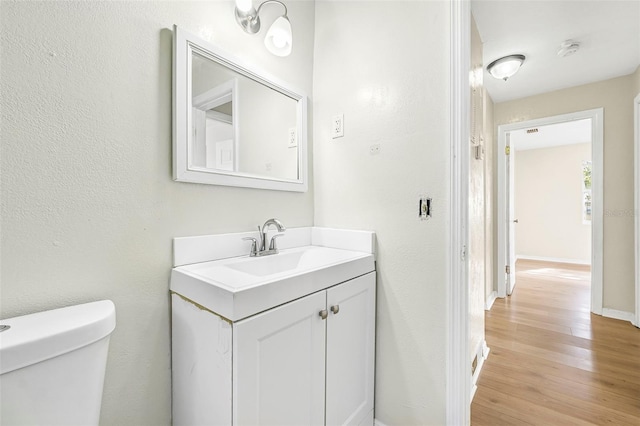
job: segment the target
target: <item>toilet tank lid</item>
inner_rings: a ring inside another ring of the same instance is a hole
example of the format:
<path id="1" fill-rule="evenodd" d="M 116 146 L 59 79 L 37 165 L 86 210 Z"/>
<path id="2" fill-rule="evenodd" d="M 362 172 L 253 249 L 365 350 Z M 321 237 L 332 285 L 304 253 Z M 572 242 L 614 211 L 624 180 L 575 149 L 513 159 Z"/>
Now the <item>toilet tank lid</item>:
<path id="1" fill-rule="evenodd" d="M 112 301 L 108 300 L 99 301 L 41 312 L 0 320 L 0 325 L 8 325 L 12 327 L 0 333 L 0 374 L 2 374 L 55 357 L 93 343 L 109 335 L 114 329 L 116 324 L 115 307 Z"/>

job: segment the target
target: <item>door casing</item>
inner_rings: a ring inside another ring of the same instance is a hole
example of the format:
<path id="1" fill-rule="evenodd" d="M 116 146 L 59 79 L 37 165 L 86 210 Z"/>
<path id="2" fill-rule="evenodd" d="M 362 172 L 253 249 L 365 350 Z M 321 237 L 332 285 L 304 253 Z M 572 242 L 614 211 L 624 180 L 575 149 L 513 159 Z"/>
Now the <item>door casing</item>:
<path id="1" fill-rule="evenodd" d="M 498 148 L 497 177 L 498 181 L 497 208 L 497 267 L 498 274 L 497 291 L 497 297 L 506 298 L 507 290 L 505 275 L 499 272 L 505 270 L 507 256 L 506 249 L 507 227 L 508 223 L 506 202 L 507 198 L 506 193 L 506 161 L 504 161 L 505 149 L 507 142 L 507 134 L 513 131 L 523 129 L 585 119 L 591 119 L 592 137 L 592 217 L 591 300 L 591 312 L 601 315 L 603 299 L 603 222 L 604 212 L 603 203 L 604 199 L 603 158 L 603 108 L 587 110 L 498 126 Z"/>
<path id="2" fill-rule="evenodd" d="M 640 92 L 634 99 L 634 171 L 635 193 L 635 281 L 635 297 L 636 295 L 634 325 L 640 328 Z"/>

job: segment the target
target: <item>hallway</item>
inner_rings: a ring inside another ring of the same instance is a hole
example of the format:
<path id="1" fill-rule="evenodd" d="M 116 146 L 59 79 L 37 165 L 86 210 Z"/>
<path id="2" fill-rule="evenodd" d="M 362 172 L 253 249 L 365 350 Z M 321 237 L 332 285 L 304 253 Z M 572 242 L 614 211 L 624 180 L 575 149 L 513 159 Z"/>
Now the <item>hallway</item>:
<path id="1" fill-rule="evenodd" d="M 505 299 L 497 299 L 490 311 L 486 312 L 486 338 L 490 353 L 481 373 L 476 393 L 471 408 L 471 422 L 472 426 L 491 425 L 518 425 L 522 424 L 545 425 L 591 424 L 640 425 L 640 331 L 628 322 L 603 317 L 589 313 L 590 293 L 590 274 L 588 266 L 561 264 L 532 261 L 519 261 L 517 265 L 517 282 L 513 295 Z"/>

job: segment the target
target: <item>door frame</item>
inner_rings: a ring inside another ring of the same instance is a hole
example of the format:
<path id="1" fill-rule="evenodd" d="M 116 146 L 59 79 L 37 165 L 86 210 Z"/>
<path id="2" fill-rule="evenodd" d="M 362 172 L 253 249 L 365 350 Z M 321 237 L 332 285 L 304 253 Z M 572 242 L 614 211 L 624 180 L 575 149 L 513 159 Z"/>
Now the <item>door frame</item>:
<path id="1" fill-rule="evenodd" d="M 509 150 L 509 156 L 504 160 L 505 170 L 505 176 L 509 177 L 505 182 L 505 197 L 505 206 L 503 212 L 507 225 L 504 232 L 509 232 L 505 236 L 505 264 L 510 268 L 508 274 L 505 270 L 505 288 L 506 295 L 510 296 L 515 288 L 516 274 L 515 229 L 516 229 L 514 220 L 515 214 L 515 161 L 516 151 L 512 144 L 509 132 L 505 132 L 505 150 Z"/>
<path id="2" fill-rule="evenodd" d="M 603 291 L 603 222 L 604 212 L 603 203 L 604 199 L 603 172 L 603 108 L 597 108 L 588 110 L 507 124 L 498 126 L 498 146 L 497 155 L 504 155 L 506 143 L 506 134 L 512 131 L 541 126 L 585 119 L 591 119 L 592 135 L 592 206 L 591 291 L 591 312 L 602 315 Z M 506 218 L 506 165 L 500 156 L 497 163 L 498 193 L 497 213 L 498 251 L 496 260 L 498 275 L 503 276 L 499 271 L 504 270 L 504 261 L 506 257 L 506 227 L 508 218 Z M 504 279 L 498 277 L 497 288 L 497 297 L 506 297 L 506 283 Z"/>
<path id="3" fill-rule="evenodd" d="M 636 298 L 635 303 L 635 308 L 634 325 L 640 328 L 640 93 L 634 98 L 634 149 L 635 153 L 634 158 L 634 171 L 635 193 L 634 210 L 635 222 L 635 294 Z"/>
<path id="4" fill-rule="evenodd" d="M 447 425 L 468 425 L 470 421 L 471 387 L 471 364 L 469 360 L 469 308 L 468 295 L 469 291 L 467 250 L 469 238 L 468 204 L 470 147 L 470 81 L 469 83 L 471 16 L 470 0 L 451 0 L 450 5 L 450 87 L 450 169 L 448 241 L 446 293 L 446 368 L 445 421 Z"/>

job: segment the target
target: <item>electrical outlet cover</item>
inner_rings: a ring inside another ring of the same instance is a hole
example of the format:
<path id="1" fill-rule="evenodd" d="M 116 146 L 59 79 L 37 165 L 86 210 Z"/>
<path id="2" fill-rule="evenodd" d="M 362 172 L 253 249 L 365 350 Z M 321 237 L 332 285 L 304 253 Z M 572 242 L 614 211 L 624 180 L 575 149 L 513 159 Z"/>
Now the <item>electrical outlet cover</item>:
<path id="1" fill-rule="evenodd" d="M 331 135 L 333 139 L 339 138 L 344 136 L 344 114 L 337 114 L 332 117 L 331 124 Z"/>
<path id="2" fill-rule="evenodd" d="M 297 134 L 296 129 L 297 128 L 293 127 L 288 129 L 288 148 L 292 148 L 297 147 Z"/>

